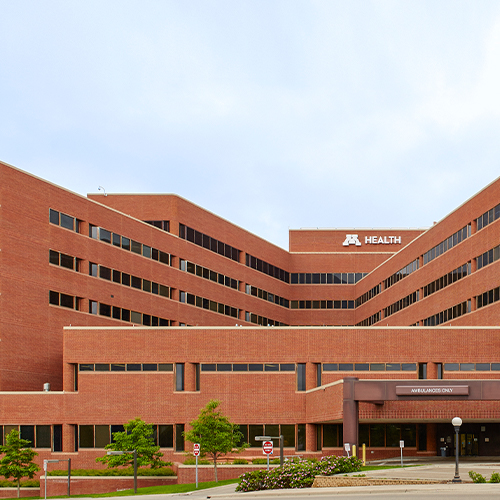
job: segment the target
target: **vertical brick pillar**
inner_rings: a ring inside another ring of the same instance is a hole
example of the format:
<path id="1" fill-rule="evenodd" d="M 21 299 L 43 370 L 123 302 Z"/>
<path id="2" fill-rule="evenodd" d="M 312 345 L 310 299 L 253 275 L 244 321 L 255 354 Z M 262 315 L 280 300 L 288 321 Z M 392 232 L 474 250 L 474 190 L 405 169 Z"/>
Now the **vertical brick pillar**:
<path id="1" fill-rule="evenodd" d="M 179 257 L 172 255 L 171 256 L 171 261 L 170 263 L 171 267 L 176 268 L 174 269 L 179 269 Z"/>
<path id="2" fill-rule="evenodd" d="M 62 424 L 62 448 L 63 452 L 67 453 L 75 451 L 75 426 L 70 424 Z"/>
<path id="3" fill-rule="evenodd" d="M 313 452 L 317 451 L 317 442 L 316 425 L 314 424 L 306 424 L 306 451 Z"/>
<path id="4" fill-rule="evenodd" d="M 185 391 L 187 391 L 194 392 L 196 388 L 195 385 L 195 378 L 196 376 L 195 369 L 196 371 L 195 364 L 186 362 L 184 367 L 185 371 L 184 375 L 185 375 L 184 387 Z"/>
<path id="5" fill-rule="evenodd" d="M 358 379 L 354 377 L 347 377 L 343 379 L 343 445 L 348 442 L 351 446 L 354 444 L 358 447 L 359 412 L 358 403 L 354 398 L 354 389 L 355 383 Z"/>
<path id="6" fill-rule="evenodd" d="M 312 389 L 316 387 L 317 378 L 316 374 L 317 364 L 315 363 L 307 362 L 306 365 L 306 390 L 308 390 Z"/>
<path id="7" fill-rule="evenodd" d="M 428 423 L 427 426 L 427 451 L 430 452 L 434 452 L 437 456 L 436 427 L 436 423 Z"/>
<path id="8" fill-rule="evenodd" d="M 437 364 L 433 362 L 428 362 L 427 365 L 427 379 L 437 379 L 437 374 L 438 376 L 437 369 Z"/>
<path id="9" fill-rule="evenodd" d="M 63 366 L 63 391 L 68 392 L 74 392 L 75 388 L 75 368 L 76 364 L 64 363 Z"/>

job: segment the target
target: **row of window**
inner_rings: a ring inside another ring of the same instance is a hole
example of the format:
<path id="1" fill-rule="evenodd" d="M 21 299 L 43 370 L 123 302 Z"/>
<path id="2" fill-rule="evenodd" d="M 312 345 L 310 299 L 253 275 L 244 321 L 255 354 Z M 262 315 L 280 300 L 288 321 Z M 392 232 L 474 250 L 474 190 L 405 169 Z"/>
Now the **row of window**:
<path id="1" fill-rule="evenodd" d="M 169 254 L 157 249 L 109 231 L 103 228 L 89 224 L 89 237 L 96 239 L 123 249 L 168 265 L 170 265 L 171 257 Z"/>
<path id="2" fill-rule="evenodd" d="M 355 301 L 353 300 L 299 300 L 291 301 L 291 308 L 294 309 L 354 309 Z"/>
<path id="3" fill-rule="evenodd" d="M 207 249 L 233 260 L 239 263 L 240 250 L 205 234 L 195 230 L 194 229 L 179 223 L 179 237 Z"/>
<path id="4" fill-rule="evenodd" d="M 89 262 L 89 275 L 110 281 L 127 286 L 140 290 L 162 296 L 167 298 L 171 298 L 171 290 L 168 286 L 156 283 L 151 281 L 106 267 L 95 263 Z"/>
<path id="5" fill-rule="evenodd" d="M 76 441 L 77 448 L 103 448 L 107 445 L 113 442 L 113 434 L 117 432 L 124 432 L 124 425 L 79 425 L 77 430 Z M 152 439 L 154 444 L 163 448 L 174 448 L 175 442 L 175 451 L 184 451 L 184 424 L 157 425 L 153 424 L 153 434 Z"/>
<path id="6" fill-rule="evenodd" d="M 276 372 L 280 371 L 285 372 L 295 372 L 295 363 L 219 363 L 201 363 L 201 372 L 232 372 L 230 371 L 239 372 L 260 372 L 264 371 L 269 372 Z"/>
<path id="7" fill-rule="evenodd" d="M 179 301 L 182 303 L 186 303 L 192 305 L 215 312 L 236 318 L 238 318 L 238 309 L 224 304 L 220 303 L 201 297 L 195 295 L 187 292 L 181 291 L 179 295 Z"/>
<path id="8" fill-rule="evenodd" d="M 20 433 L 20 438 L 30 442 L 29 446 L 35 448 L 51 448 L 55 451 L 62 451 L 62 425 L 53 425 L 0 425 L 0 446 L 5 444 L 5 438 L 11 431 L 16 430 Z"/>
<path id="9" fill-rule="evenodd" d="M 291 284 L 355 284 L 367 275 L 367 273 L 357 273 L 349 272 L 347 273 L 291 273 Z"/>
<path id="10" fill-rule="evenodd" d="M 322 363 L 322 372 L 333 371 L 416 371 L 417 367 L 417 363 Z"/>
<path id="11" fill-rule="evenodd" d="M 500 287 L 497 287 L 484 293 L 476 297 L 476 302 L 477 308 L 480 308 L 496 302 L 500 299 Z"/>
<path id="12" fill-rule="evenodd" d="M 49 250 L 49 263 L 55 265 L 63 267 L 69 269 L 73 270 L 78 271 L 79 266 L 78 265 L 79 260 L 75 257 L 62 253 L 53 250 Z"/>
<path id="13" fill-rule="evenodd" d="M 358 326 L 365 327 L 370 326 L 380 321 L 381 319 L 381 311 L 378 311 L 378 312 L 365 319 L 360 322 L 359 322 L 355 325 Z"/>
<path id="14" fill-rule="evenodd" d="M 462 241 L 471 236 L 471 225 L 469 224 L 464 227 L 425 253 L 423 255 L 423 263 L 424 265 L 436 258 L 458 244 Z"/>
<path id="15" fill-rule="evenodd" d="M 246 294 L 250 294 L 251 295 L 281 306 L 289 309 L 289 300 L 287 299 L 261 289 L 248 284 L 246 284 L 245 289 Z"/>
<path id="16" fill-rule="evenodd" d="M 384 309 L 384 317 L 387 317 L 411 305 L 419 300 L 419 291 L 416 291 L 399 300 Z"/>
<path id="17" fill-rule="evenodd" d="M 89 299 L 89 313 L 95 315 L 99 314 L 100 315 L 127 322 L 129 322 L 146 326 L 169 326 L 169 320 L 155 316 L 127 309 L 109 305 L 95 301 Z"/>
<path id="18" fill-rule="evenodd" d="M 420 449 L 425 449 L 426 431 L 425 425 L 421 426 L 412 423 L 392 424 L 385 424 L 359 424 L 359 442 L 365 444 L 369 447 L 393 447 L 398 448 L 402 439 L 406 447 L 416 447 L 418 439 Z M 306 424 L 239 424 L 239 430 L 242 435 L 241 444 L 246 443 L 253 448 L 261 448 L 262 444 L 256 437 L 264 435 L 275 438 L 283 434 L 284 442 L 284 447 L 304 451 L 306 447 Z M 49 448 L 57 452 L 62 451 L 62 425 L 6 425 L 0 427 L 0 444 L 4 444 L 5 436 L 15 429 L 19 431 L 22 439 L 27 439 L 33 448 Z M 84 448 L 93 448 L 102 449 L 113 441 L 113 433 L 124 431 L 124 425 L 81 425 L 75 426 L 75 449 Z M 184 436 L 185 424 L 152 424 L 153 431 L 152 440 L 154 445 L 180 452 L 185 451 Z M 343 424 L 317 424 L 316 429 L 317 444 L 318 449 L 327 448 L 341 448 L 343 441 Z M 279 447 L 279 439 L 273 439 L 275 447 Z"/>
<path id="19" fill-rule="evenodd" d="M 390 287 L 404 278 L 419 268 L 419 260 L 418 258 L 401 269 L 388 278 L 384 279 L 384 290 Z"/>
<path id="20" fill-rule="evenodd" d="M 80 298 L 70 295 L 50 290 L 49 293 L 49 304 L 68 308 L 78 310 L 80 309 Z"/>
<path id="21" fill-rule="evenodd" d="M 423 320 L 423 326 L 436 326 L 452 320 L 457 318 L 463 315 L 471 312 L 471 303 L 470 299 L 460 304 L 458 304 L 446 310 L 442 311 Z"/>
<path id="22" fill-rule="evenodd" d="M 500 204 L 486 212 L 476 220 L 477 224 L 477 230 L 479 230 L 488 225 L 497 219 L 500 218 Z"/>
<path id="23" fill-rule="evenodd" d="M 447 371 L 500 371 L 500 363 L 445 363 L 443 368 Z"/>
<path id="24" fill-rule="evenodd" d="M 287 283 L 290 283 L 290 276 L 289 272 L 282 269 L 267 262 L 257 258 L 249 254 L 246 254 L 246 266 L 257 270 L 265 274 Z"/>
<path id="25" fill-rule="evenodd" d="M 500 245 L 499 245 L 481 255 L 476 258 L 477 262 L 477 268 L 478 270 L 496 261 L 500 258 Z"/>
<path id="26" fill-rule="evenodd" d="M 234 279 L 201 266 L 185 260 L 180 260 L 179 267 L 181 271 L 185 271 L 203 278 L 228 287 L 238 290 L 239 281 Z"/>
<path id="27" fill-rule="evenodd" d="M 145 220 L 147 221 L 142 221 L 162 230 L 168 232 L 170 232 L 170 221 L 166 220 Z"/>
<path id="28" fill-rule="evenodd" d="M 452 271 L 423 287 L 423 294 L 424 298 L 433 293 L 438 291 L 443 288 L 471 274 L 471 262 L 463 265 Z"/>
<path id="29" fill-rule="evenodd" d="M 245 321 L 255 324 L 263 326 L 287 326 L 286 324 L 273 319 L 268 318 L 246 311 L 245 314 Z"/>
<path id="30" fill-rule="evenodd" d="M 295 424 L 264 424 L 250 425 L 242 424 L 238 427 L 243 437 L 239 444 L 240 446 L 244 443 L 247 443 L 250 447 L 261 448 L 262 446 L 262 442 L 255 439 L 259 436 L 263 436 L 278 437 L 282 434 L 284 439 L 283 446 L 289 448 L 295 448 L 296 442 L 298 443 L 297 450 L 301 451 L 305 450 L 305 424 L 297 424 L 297 434 Z M 279 439 L 273 439 L 274 446 L 279 448 Z"/>
<path id="31" fill-rule="evenodd" d="M 173 372 L 173 363 L 97 363 L 93 364 L 83 363 L 78 365 L 79 371 L 93 371 L 106 372 L 110 371 L 115 372 L 121 372 L 130 371 L 134 372 L 141 371 L 146 371 L 150 372 L 152 371 Z"/>
<path id="32" fill-rule="evenodd" d="M 416 424 L 359 424 L 359 444 L 365 444 L 370 447 L 400 447 L 400 440 L 403 440 L 405 447 L 415 447 L 417 442 L 417 428 Z M 425 424 L 419 432 L 425 433 Z M 418 447 L 421 449 L 426 449 L 426 445 L 424 448 Z"/>
<path id="33" fill-rule="evenodd" d="M 61 226 L 62 227 L 74 231 L 78 233 L 79 231 L 80 221 L 76 218 L 58 211 L 49 208 L 49 219 L 50 223 Z"/>
<path id="34" fill-rule="evenodd" d="M 367 292 L 366 292 L 355 300 L 355 307 L 359 307 L 361 305 L 374 297 L 380 293 L 382 287 L 380 282 L 378 285 L 377 285 Z"/>

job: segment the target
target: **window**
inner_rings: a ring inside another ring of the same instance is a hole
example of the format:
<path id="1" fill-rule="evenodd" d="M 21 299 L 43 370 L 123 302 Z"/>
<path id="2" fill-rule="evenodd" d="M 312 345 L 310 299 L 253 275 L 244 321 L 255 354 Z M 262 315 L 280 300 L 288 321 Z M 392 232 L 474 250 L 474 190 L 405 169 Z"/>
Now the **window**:
<path id="1" fill-rule="evenodd" d="M 342 445 L 338 444 L 342 441 L 342 425 L 336 424 L 323 424 L 323 447 L 327 448 L 338 447 Z M 360 432 L 359 440 L 360 444 L 364 442 Z"/>
<path id="2" fill-rule="evenodd" d="M 297 427 L 297 451 L 305 451 L 306 449 L 306 425 L 304 424 L 298 424 Z"/>
<path id="3" fill-rule="evenodd" d="M 469 224 L 464 227 L 439 244 L 432 248 L 430 250 L 423 254 L 423 263 L 424 265 L 436 258 L 450 249 L 460 243 L 471 235 L 471 225 Z"/>
<path id="4" fill-rule="evenodd" d="M 94 448 L 94 425 L 79 425 L 79 448 Z"/>
<path id="5" fill-rule="evenodd" d="M 111 232 L 102 228 L 100 228 L 99 231 L 99 239 L 104 242 L 109 243 L 111 243 Z"/>
<path id="6" fill-rule="evenodd" d="M 421 379 L 427 379 L 427 363 L 419 363 L 419 369 L 418 378 Z"/>
<path id="7" fill-rule="evenodd" d="M 49 291 L 49 304 L 56 305 L 67 308 L 79 310 L 79 300 L 77 297 L 66 294 L 53 291 Z"/>
<path id="8" fill-rule="evenodd" d="M 77 232 L 79 232 L 79 220 L 74 217 L 65 214 L 49 208 L 49 222 L 55 225 L 59 225 L 61 227 Z"/>
<path id="9" fill-rule="evenodd" d="M 58 424 L 54 425 L 53 426 L 53 433 L 52 444 L 52 448 L 54 452 L 62 452 L 62 425 Z M 76 445 L 78 444 L 77 442 Z"/>
<path id="10" fill-rule="evenodd" d="M 176 424 L 176 430 L 175 435 L 176 433 L 175 440 L 176 445 L 175 447 L 175 451 L 179 452 L 180 451 L 184 451 L 184 435 L 183 437 L 184 429 L 184 424 Z"/>
<path id="11" fill-rule="evenodd" d="M 73 270 L 77 270 L 77 266 L 76 264 L 77 260 L 75 257 L 58 252 L 53 250 L 49 250 L 49 263 Z"/>
<path id="12" fill-rule="evenodd" d="M 306 364 L 304 363 L 298 363 L 297 366 L 297 390 L 300 391 L 305 391 L 306 389 Z"/>
<path id="13" fill-rule="evenodd" d="M 158 445 L 162 448 L 173 448 L 173 425 L 158 425 Z"/>
<path id="14" fill-rule="evenodd" d="M 184 391 L 184 363 L 176 363 L 175 368 L 175 377 L 176 375 L 175 390 L 178 391 Z"/>
<path id="15" fill-rule="evenodd" d="M 253 256 L 246 254 L 246 265 L 263 273 L 287 283 L 290 283 L 290 279 L 289 272 L 277 267 Z"/>

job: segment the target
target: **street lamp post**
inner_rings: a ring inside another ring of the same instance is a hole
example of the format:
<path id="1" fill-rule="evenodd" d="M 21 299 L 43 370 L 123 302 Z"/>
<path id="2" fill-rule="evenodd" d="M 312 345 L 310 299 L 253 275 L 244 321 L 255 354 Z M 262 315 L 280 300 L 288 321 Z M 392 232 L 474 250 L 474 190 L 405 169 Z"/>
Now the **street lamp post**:
<path id="1" fill-rule="evenodd" d="M 458 417 L 452 418 L 452 424 L 454 427 L 456 435 L 455 446 L 456 457 L 455 470 L 455 475 L 452 482 L 456 483 L 460 483 L 461 481 L 459 474 L 459 431 L 462 424 L 462 419 Z"/>
<path id="2" fill-rule="evenodd" d="M 135 449 L 133 450 L 134 462 L 134 494 L 137 494 L 137 450 Z M 131 452 L 119 451 L 107 451 L 107 455 L 122 455 L 126 453 L 130 453 Z"/>

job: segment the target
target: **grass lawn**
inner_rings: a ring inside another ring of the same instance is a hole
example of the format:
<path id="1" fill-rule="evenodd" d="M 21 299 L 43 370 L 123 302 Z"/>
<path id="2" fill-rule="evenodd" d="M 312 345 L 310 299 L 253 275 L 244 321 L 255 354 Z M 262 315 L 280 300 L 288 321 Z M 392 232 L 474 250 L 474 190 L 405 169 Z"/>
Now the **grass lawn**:
<path id="1" fill-rule="evenodd" d="M 137 493 L 138 495 L 161 494 L 166 494 L 185 493 L 197 490 L 194 482 L 193 484 L 168 485 L 138 488 Z M 134 496 L 133 489 L 114 492 L 100 494 L 78 495 L 78 497 L 83 497 L 94 498 L 105 497 Z M 217 483 L 215 481 L 207 482 L 200 482 L 198 485 L 198 490 L 200 490 L 239 482 L 238 479 L 232 479 L 230 480 L 224 480 Z M 22 500 L 37 499 L 40 497 L 27 497 Z M 49 497 L 52 498 L 71 498 L 66 496 L 59 496 L 57 497 Z"/>
<path id="2" fill-rule="evenodd" d="M 367 471 L 375 470 L 394 469 L 400 469 L 402 465 L 386 465 L 382 466 L 361 466 L 360 472 Z M 418 467 L 425 464 L 414 464 L 410 465 L 406 465 L 402 468 L 417 467 Z"/>

